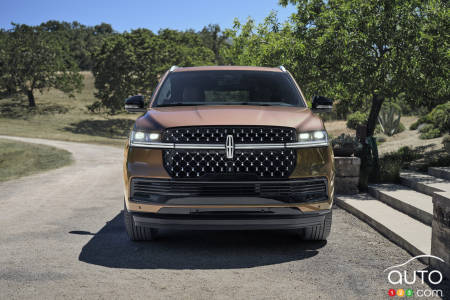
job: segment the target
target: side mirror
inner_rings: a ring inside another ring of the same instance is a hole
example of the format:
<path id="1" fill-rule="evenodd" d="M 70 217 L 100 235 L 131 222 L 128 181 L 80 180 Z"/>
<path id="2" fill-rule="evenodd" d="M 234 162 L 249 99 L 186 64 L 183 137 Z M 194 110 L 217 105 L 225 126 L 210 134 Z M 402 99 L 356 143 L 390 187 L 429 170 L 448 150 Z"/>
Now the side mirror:
<path id="1" fill-rule="evenodd" d="M 317 96 L 317 95 L 313 97 L 312 102 L 312 110 L 313 110 L 317 112 L 331 112 L 331 111 L 333 107 L 333 100 L 329 98 L 322 96 Z"/>
<path id="2" fill-rule="evenodd" d="M 145 111 L 144 104 L 144 97 L 141 95 L 137 95 L 129 97 L 125 101 L 125 108 L 127 111 L 128 112 L 132 113 L 139 112 L 143 112 Z"/>

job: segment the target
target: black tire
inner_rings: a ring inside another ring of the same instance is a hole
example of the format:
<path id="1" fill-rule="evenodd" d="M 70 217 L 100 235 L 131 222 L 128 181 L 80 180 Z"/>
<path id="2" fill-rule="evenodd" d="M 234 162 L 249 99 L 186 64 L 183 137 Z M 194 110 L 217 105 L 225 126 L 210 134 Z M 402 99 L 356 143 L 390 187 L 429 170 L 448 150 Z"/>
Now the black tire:
<path id="1" fill-rule="evenodd" d="M 135 241 L 147 241 L 154 240 L 156 237 L 157 233 L 157 229 L 148 227 L 141 226 L 137 226 L 134 221 L 132 216 L 128 211 L 125 205 L 124 206 L 124 221 L 126 230 L 130 240 Z"/>
<path id="2" fill-rule="evenodd" d="M 332 218 L 332 211 L 329 212 L 331 213 L 326 214 L 324 220 L 324 222 L 320 225 L 313 226 L 305 228 L 303 232 L 302 238 L 305 240 L 316 241 L 322 241 L 326 240 L 329 235 L 331 230 Z"/>

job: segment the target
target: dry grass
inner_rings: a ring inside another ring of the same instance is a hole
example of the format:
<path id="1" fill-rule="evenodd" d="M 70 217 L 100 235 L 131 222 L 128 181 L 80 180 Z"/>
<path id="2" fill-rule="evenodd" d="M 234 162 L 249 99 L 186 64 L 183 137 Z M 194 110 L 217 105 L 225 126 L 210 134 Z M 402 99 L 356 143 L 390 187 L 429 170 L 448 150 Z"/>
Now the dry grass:
<path id="1" fill-rule="evenodd" d="M 347 134 L 354 135 L 356 134 L 355 130 L 347 128 L 345 120 L 336 120 L 332 121 L 326 121 L 325 124 L 326 129 L 329 135 L 333 136 L 331 137 L 336 137 L 342 134 L 343 133 Z"/>
<path id="2" fill-rule="evenodd" d="M 414 116 L 406 116 L 401 118 L 401 122 L 404 124 L 406 129 L 402 132 L 390 137 L 386 136 L 385 135 L 386 141 L 378 146 L 379 150 L 381 154 L 395 151 L 404 146 L 408 146 L 412 148 L 427 146 L 427 151 L 438 150 L 443 147 L 442 143 L 443 137 L 432 139 L 428 139 L 424 140 L 419 138 L 420 133 L 416 130 L 409 130 L 410 125 L 415 122 L 418 118 Z"/>
<path id="3" fill-rule="evenodd" d="M 93 76 L 91 72 L 82 72 L 84 79 L 84 88 L 81 93 L 76 94 L 74 98 L 71 98 L 62 92 L 54 89 L 51 89 L 43 93 L 35 92 L 37 106 L 37 110 L 29 110 L 26 97 L 22 96 L 15 98 L 0 99 L 0 134 L 7 135 L 53 139 L 70 141 L 92 143 L 97 143 L 122 146 L 127 137 L 129 130 L 137 116 L 134 114 L 122 114 L 111 117 L 112 116 L 93 114 L 89 112 L 86 106 L 93 103 L 95 90 Z"/>

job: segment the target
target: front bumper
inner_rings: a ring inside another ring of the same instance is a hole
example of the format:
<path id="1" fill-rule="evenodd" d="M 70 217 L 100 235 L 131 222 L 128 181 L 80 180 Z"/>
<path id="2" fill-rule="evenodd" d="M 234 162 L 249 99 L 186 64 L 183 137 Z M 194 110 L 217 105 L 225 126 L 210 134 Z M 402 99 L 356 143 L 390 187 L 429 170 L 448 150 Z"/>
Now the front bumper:
<path id="1" fill-rule="evenodd" d="M 284 214 L 283 212 L 277 213 L 272 211 L 268 216 L 268 212 L 255 212 L 251 213 L 240 212 L 238 213 L 231 211 L 220 213 L 218 211 L 210 212 L 206 211 L 187 214 L 171 214 L 149 213 L 132 213 L 133 218 L 136 225 L 154 228 L 179 229 L 190 230 L 255 230 L 298 229 L 323 224 L 325 216 L 331 212 L 330 209 L 310 212 Z"/>

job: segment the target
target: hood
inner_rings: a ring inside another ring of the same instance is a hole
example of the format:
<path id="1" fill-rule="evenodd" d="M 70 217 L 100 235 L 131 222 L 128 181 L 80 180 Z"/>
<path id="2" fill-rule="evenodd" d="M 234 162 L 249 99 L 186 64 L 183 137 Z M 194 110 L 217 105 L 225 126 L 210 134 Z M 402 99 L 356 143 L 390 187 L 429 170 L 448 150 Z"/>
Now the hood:
<path id="1" fill-rule="evenodd" d="M 299 131 L 324 130 L 323 123 L 320 118 L 312 113 L 310 109 L 297 107 L 267 106 L 257 106 L 226 105 L 222 106 L 187 106 L 169 107 L 153 108 L 148 110 L 146 114 L 136 120 L 136 129 L 145 130 L 159 130 L 170 127 L 193 126 L 221 126 L 225 125 L 258 126 L 280 126 L 296 128 Z"/>

